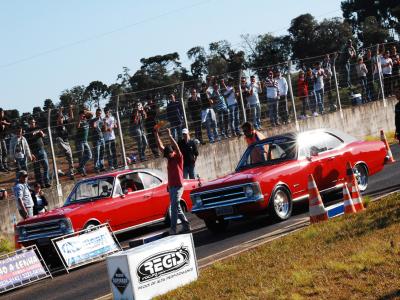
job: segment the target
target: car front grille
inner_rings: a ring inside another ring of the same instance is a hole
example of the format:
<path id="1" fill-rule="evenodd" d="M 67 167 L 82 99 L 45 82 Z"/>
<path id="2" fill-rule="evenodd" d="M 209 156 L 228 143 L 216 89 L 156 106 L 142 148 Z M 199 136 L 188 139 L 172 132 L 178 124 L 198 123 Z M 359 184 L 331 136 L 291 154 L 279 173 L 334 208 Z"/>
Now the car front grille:
<path id="1" fill-rule="evenodd" d="M 244 190 L 242 186 L 238 186 L 240 187 L 231 187 L 223 189 L 207 192 L 201 193 L 200 196 L 202 202 L 204 206 L 212 205 L 216 203 L 242 200 L 246 199 L 246 196 Z"/>
<path id="2" fill-rule="evenodd" d="M 66 233 L 61 229 L 60 224 L 61 219 L 56 219 L 58 220 L 54 220 L 43 222 L 31 224 L 18 226 L 18 230 L 20 235 L 19 238 L 20 241 L 25 241 L 38 239 L 43 238 L 51 238 L 63 235 Z"/>

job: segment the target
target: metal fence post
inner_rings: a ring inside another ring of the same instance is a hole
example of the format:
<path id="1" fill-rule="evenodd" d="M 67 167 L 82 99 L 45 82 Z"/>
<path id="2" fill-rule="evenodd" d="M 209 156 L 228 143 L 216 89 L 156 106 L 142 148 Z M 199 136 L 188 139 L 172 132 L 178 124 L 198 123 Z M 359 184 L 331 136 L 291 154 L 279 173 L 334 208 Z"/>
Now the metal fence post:
<path id="1" fill-rule="evenodd" d="M 244 122 L 247 122 L 247 119 L 246 112 L 244 104 L 242 91 L 241 86 L 241 80 L 242 74 L 242 70 L 240 70 L 239 73 L 239 89 L 241 105 L 243 113 L 243 116 Z"/>
<path id="2" fill-rule="evenodd" d="M 188 126 L 186 111 L 186 110 L 184 102 L 184 82 L 182 82 L 181 91 L 181 104 L 183 111 L 184 116 L 185 128 L 189 129 Z"/>
<path id="3" fill-rule="evenodd" d="M 62 187 L 59 181 L 58 172 L 54 148 L 52 136 L 51 127 L 51 108 L 49 108 L 48 111 L 48 132 L 50 144 L 51 151 L 53 163 L 53 171 L 55 176 L 57 189 L 57 193 L 59 200 L 59 202 L 63 203 L 63 196 Z"/>
<path id="4" fill-rule="evenodd" d="M 384 107 L 387 107 L 387 102 L 385 97 L 384 88 L 383 75 L 381 65 L 381 56 L 379 52 L 379 44 L 377 44 L 376 55 L 376 62 L 378 70 L 379 80 L 382 96 Z"/>
<path id="5" fill-rule="evenodd" d="M 124 142 L 122 130 L 122 128 L 119 115 L 119 107 L 120 95 L 117 96 L 116 111 L 116 115 L 118 127 L 120 140 L 121 144 L 123 160 L 124 164 L 124 168 L 127 169 L 129 168 L 128 165 L 126 157 L 126 154 Z"/>
<path id="6" fill-rule="evenodd" d="M 295 104 L 295 97 L 294 97 L 292 85 L 291 80 L 291 72 L 292 62 L 290 59 L 288 62 L 288 70 L 287 77 L 289 88 L 290 95 L 292 103 L 294 115 L 295 123 L 297 132 L 298 131 L 300 131 L 297 115 Z"/>
<path id="7" fill-rule="evenodd" d="M 343 120 L 344 117 L 342 109 L 340 95 L 338 82 L 337 78 L 336 67 L 336 60 L 338 56 L 336 52 L 335 54 L 333 64 L 333 72 L 335 84 L 337 95 L 337 99 L 339 107 L 340 115 Z"/>

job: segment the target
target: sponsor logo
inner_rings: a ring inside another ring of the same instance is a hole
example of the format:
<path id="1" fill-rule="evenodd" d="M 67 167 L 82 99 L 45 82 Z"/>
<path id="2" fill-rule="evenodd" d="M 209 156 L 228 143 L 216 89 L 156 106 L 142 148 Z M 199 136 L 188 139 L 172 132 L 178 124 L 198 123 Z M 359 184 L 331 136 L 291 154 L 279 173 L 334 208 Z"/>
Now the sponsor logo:
<path id="1" fill-rule="evenodd" d="M 112 283 L 118 290 L 122 295 L 129 283 L 129 280 L 122 271 L 118 268 L 117 269 L 111 281 L 112 281 Z"/>
<path id="2" fill-rule="evenodd" d="M 146 281 L 151 280 L 170 273 L 178 270 L 186 266 L 189 262 L 189 253 L 188 248 L 182 245 L 180 248 L 175 249 L 162 252 L 158 253 L 147 258 L 141 262 L 137 268 L 137 275 L 141 283 Z"/>

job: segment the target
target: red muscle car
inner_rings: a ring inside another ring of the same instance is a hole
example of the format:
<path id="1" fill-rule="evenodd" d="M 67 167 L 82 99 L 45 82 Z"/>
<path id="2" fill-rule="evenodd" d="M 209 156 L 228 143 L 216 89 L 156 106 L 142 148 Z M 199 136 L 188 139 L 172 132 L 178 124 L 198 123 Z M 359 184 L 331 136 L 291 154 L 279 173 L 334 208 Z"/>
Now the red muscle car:
<path id="1" fill-rule="evenodd" d="M 225 229 L 229 221 L 247 216 L 263 214 L 267 213 L 272 217 L 278 220 L 285 220 L 291 216 L 293 203 L 308 199 L 307 181 L 308 175 L 312 174 L 321 193 L 325 193 L 341 189 L 345 181 L 346 171 L 346 162 L 350 162 L 354 169 L 361 191 L 365 191 L 368 185 L 368 176 L 381 171 L 387 159 L 387 153 L 384 143 L 380 141 L 364 142 L 336 130 L 321 129 L 298 133 L 291 133 L 270 137 L 248 146 L 234 172 L 224 177 L 209 182 L 191 192 L 191 196 L 193 204 L 192 212 L 204 220 L 207 227 L 212 231 L 220 231 Z"/>
<path id="2" fill-rule="evenodd" d="M 167 177 L 163 172 L 153 169 L 137 169 L 117 171 L 79 181 L 75 186 L 63 206 L 17 223 L 16 240 L 24 246 L 35 244 L 50 244 L 50 239 L 101 224 L 107 222 L 115 233 L 120 233 L 140 227 L 146 226 L 158 222 L 169 222 L 169 195 L 167 189 Z M 192 207 L 189 194 L 192 189 L 198 186 L 198 180 L 184 180 L 184 191 L 181 201 L 182 210 L 190 211 Z"/>

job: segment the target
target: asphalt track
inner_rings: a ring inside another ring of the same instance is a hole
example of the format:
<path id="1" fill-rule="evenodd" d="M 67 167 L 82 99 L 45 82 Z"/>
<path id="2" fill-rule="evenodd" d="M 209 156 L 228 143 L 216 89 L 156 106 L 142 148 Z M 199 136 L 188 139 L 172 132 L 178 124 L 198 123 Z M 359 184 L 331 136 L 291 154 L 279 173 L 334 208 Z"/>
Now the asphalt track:
<path id="1" fill-rule="evenodd" d="M 191 221 L 199 266 L 202 267 L 215 261 L 248 249 L 266 241 L 274 239 L 305 226 L 308 215 L 306 205 L 302 204 L 295 207 L 294 214 L 289 220 L 279 223 L 273 223 L 266 217 L 232 223 L 225 234 L 214 235 L 205 228 L 203 222 L 191 215 L 189 217 Z M 0 299 L 44 299 L 48 300 L 55 299 L 59 300 L 66 299 L 94 299 L 110 293 L 110 288 L 107 276 L 106 263 L 104 261 L 79 268 L 68 274 L 64 273 L 56 274 L 53 279 L 46 279 L 29 286 L 12 291 L 2 295 Z M 374 176 L 370 177 L 369 184 L 366 194 L 377 197 L 400 189 L 400 162 L 385 166 L 382 172 Z M 122 246 L 127 247 L 130 239 L 166 230 L 163 226 L 158 225 L 148 228 L 134 231 L 120 236 Z M 396 160 L 400 160 L 400 145 L 393 145 L 392 152 Z"/>

